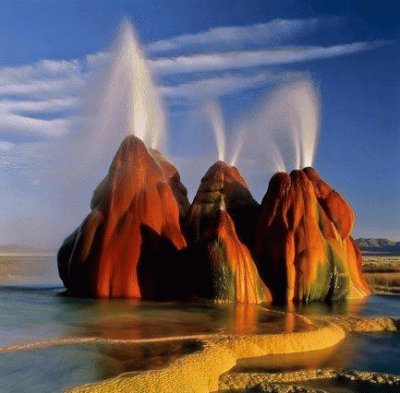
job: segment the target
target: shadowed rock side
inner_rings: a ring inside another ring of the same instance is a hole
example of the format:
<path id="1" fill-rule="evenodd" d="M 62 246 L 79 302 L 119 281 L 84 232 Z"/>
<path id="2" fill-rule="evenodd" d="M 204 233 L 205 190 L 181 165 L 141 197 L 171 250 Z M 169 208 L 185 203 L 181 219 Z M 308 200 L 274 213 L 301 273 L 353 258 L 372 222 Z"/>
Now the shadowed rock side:
<path id="1" fill-rule="evenodd" d="M 188 286 L 187 293 L 195 296 L 212 299 L 218 302 L 232 302 L 250 304 L 255 304 L 265 302 L 271 302 L 271 295 L 259 276 L 256 266 L 247 247 L 240 241 L 236 233 L 234 224 L 227 211 L 219 210 L 216 214 L 215 220 L 212 227 L 208 228 L 202 239 L 183 252 L 187 261 L 186 267 L 191 271 L 186 275 L 193 278 L 188 280 Z"/>
<path id="2" fill-rule="evenodd" d="M 174 297 L 174 282 L 164 283 L 174 279 L 174 269 L 171 265 L 176 258 L 177 250 L 182 249 L 186 244 L 180 229 L 178 204 L 170 185 L 171 176 L 165 173 L 166 164 L 161 166 L 151 157 L 143 143 L 135 136 L 128 136 L 122 143 L 110 167 L 109 172 L 94 192 L 91 204 L 92 210 L 78 229 L 65 240 L 58 254 L 59 274 L 69 292 L 74 295 L 99 297 L 162 298 Z M 155 272 L 149 280 L 149 271 Z M 151 266 L 146 265 L 151 261 Z"/>
<path id="3" fill-rule="evenodd" d="M 252 196 L 245 181 L 236 168 L 221 161 L 219 161 L 212 165 L 203 178 L 193 202 L 186 216 L 185 223 L 185 227 L 188 241 L 191 243 L 200 239 L 208 228 L 215 226 L 215 220 L 222 203 L 234 223 L 237 234 L 242 242 L 248 246 L 252 243 L 254 230 L 259 210 L 259 205 Z"/>
<path id="4" fill-rule="evenodd" d="M 296 170 L 289 173 L 278 173 L 273 176 L 261 206 L 261 211 L 257 225 L 255 236 L 254 253 L 261 276 L 271 291 L 274 301 L 284 303 L 292 301 L 305 302 L 316 300 L 339 300 L 349 298 L 362 298 L 370 293 L 361 273 L 361 255 L 350 235 L 354 221 L 353 211 L 344 199 L 326 183 L 322 181 L 313 168 L 307 168 L 302 171 Z"/>

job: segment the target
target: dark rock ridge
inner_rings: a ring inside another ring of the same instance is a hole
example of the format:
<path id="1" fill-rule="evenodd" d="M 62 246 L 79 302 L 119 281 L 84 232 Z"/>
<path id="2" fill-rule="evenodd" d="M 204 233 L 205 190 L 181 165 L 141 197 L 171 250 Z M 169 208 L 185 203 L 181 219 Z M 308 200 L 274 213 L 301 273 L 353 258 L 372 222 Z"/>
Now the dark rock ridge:
<path id="1" fill-rule="evenodd" d="M 400 254 L 400 242 L 392 241 L 388 239 L 384 238 L 360 238 L 355 240 L 357 245 L 363 253 L 385 254 L 390 255 L 396 255 Z"/>

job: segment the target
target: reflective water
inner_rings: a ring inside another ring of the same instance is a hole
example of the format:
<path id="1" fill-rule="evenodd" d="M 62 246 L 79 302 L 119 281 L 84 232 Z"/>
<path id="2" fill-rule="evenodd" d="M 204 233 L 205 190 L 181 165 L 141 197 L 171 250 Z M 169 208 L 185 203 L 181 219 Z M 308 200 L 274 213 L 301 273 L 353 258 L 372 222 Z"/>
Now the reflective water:
<path id="1" fill-rule="evenodd" d="M 62 296 L 63 289 L 57 275 L 55 257 L 16 257 L 0 257 L 0 391 L 6 393 L 27 391 L 32 392 L 59 392 L 69 386 L 99 380 L 126 372 L 164 367 L 171 361 L 182 355 L 199 349 L 202 345 L 199 340 L 210 334 L 242 334 L 275 333 L 308 329 L 307 325 L 293 314 L 283 314 L 277 307 L 270 311 L 260 307 L 228 306 L 206 303 L 188 304 L 143 302 L 124 300 L 107 300 L 79 299 Z M 332 350 L 304 355 L 242 361 L 238 366 L 245 370 L 264 369 L 288 369 L 321 366 L 347 367 L 396 373 L 400 374 L 397 364 L 397 359 L 400 352 L 398 336 L 391 334 L 354 335 Z M 333 305 L 312 305 L 300 307 L 296 310 L 307 315 L 334 314 L 360 314 L 369 315 L 388 314 L 400 316 L 400 297 L 374 296 L 363 302 Z"/>
<path id="2" fill-rule="evenodd" d="M 62 288 L 53 289 L 20 287 L 1 287 L 0 292 L 1 311 L 0 316 L 0 345 L 9 345 L 55 337 L 61 338 L 82 337 L 98 337 L 106 339 L 123 339 L 138 340 L 173 337 L 214 334 L 255 334 L 264 332 L 277 333 L 284 331 L 295 331 L 309 328 L 303 321 L 293 316 L 268 311 L 259 307 L 247 306 L 214 305 L 210 303 L 189 304 L 145 302 L 130 300 L 110 300 L 78 299 L 61 296 Z"/>
<path id="3" fill-rule="evenodd" d="M 383 315 L 396 317 L 400 317 L 400 295 L 374 295 L 361 300 L 354 300 L 350 302 L 338 302 L 330 304 L 321 302 L 319 302 L 303 305 L 304 304 L 297 305 L 292 307 L 291 311 L 297 312 L 302 314 L 311 316 L 320 315 L 351 315 L 374 316 L 381 316 Z M 277 310 L 286 310 L 286 308 L 284 307 L 273 306 L 272 309 Z"/>
<path id="4" fill-rule="evenodd" d="M 19 351 L 9 351 L 0 353 L 0 391 L 7 393 L 35 392 L 40 393 L 60 392 L 71 386 L 108 378 L 127 372 L 161 368 L 166 366 L 169 362 L 183 355 L 200 349 L 202 343 L 192 340 L 163 343 L 141 344 L 96 344 L 74 345 L 55 345 L 47 348 Z"/>

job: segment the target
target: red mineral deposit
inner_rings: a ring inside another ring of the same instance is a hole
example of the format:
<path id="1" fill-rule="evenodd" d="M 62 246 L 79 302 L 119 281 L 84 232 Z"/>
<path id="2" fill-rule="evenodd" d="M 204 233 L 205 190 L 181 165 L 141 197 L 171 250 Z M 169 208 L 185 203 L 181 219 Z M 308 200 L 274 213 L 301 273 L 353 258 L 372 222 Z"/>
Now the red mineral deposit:
<path id="1" fill-rule="evenodd" d="M 174 273 L 170 265 L 179 250 L 187 245 L 181 232 L 179 220 L 179 206 L 170 184 L 173 170 L 166 162 L 160 165 L 160 160 L 152 158 L 141 140 L 132 135 L 125 138 L 115 156 L 107 175 L 94 192 L 91 204 L 92 210 L 77 230 L 65 240 L 59 252 L 58 259 L 60 275 L 70 294 L 103 298 L 114 297 L 139 298 L 167 298 L 172 296 L 173 285 L 167 281 Z"/>
<path id="2" fill-rule="evenodd" d="M 350 235 L 354 221 L 354 213 L 343 197 L 322 180 L 313 168 L 306 168 L 302 170 L 295 170 L 290 173 L 278 173 L 273 176 L 269 184 L 268 190 L 263 200 L 255 234 L 254 255 L 261 275 L 272 293 L 273 300 L 278 303 L 297 302 L 307 302 L 315 300 L 339 300 L 353 298 L 362 298 L 370 293 L 361 272 L 361 255 Z"/>
<path id="3" fill-rule="evenodd" d="M 185 219 L 188 240 L 192 242 L 200 239 L 206 229 L 216 224 L 213 223 L 222 203 L 234 223 L 237 233 L 241 241 L 249 246 L 252 242 L 255 225 L 259 209 L 259 205 L 252 196 L 244 179 L 241 175 L 236 167 L 229 165 L 222 161 L 218 161 L 210 167 L 202 179 L 199 188 Z"/>

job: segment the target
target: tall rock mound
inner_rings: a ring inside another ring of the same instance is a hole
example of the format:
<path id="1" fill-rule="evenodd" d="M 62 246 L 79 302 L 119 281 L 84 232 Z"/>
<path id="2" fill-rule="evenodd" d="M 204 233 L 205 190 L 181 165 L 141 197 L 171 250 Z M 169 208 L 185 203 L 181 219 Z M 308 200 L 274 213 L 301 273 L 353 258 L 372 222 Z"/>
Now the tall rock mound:
<path id="1" fill-rule="evenodd" d="M 271 290 L 274 301 L 280 303 L 295 302 L 307 302 L 317 300 L 339 300 L 349 298 L 362 298 L 370 293 L 369 289 L 363 278 L 361 268 L 361 255 L 350 235 L 354 222 L 354 214 L 348 203 L 321 178 L 313 168 L 306 168 L 302 170 L 296 170 L 289 173 L 276 173 L 270 181 L 268 190 L 262 201 L 260 214 L 255 233 L 255 239 L 253 252 L 261 275 L 267 285 Z"/>
<path id="2" fill-rule="evenodd" d="M 160 165 L 160 159 L 153 159 L 140 139 L 132 135 L 125 138 L 115 156 L 107 175 L 94 192 L 91 203 L 91 211 L 77 230 L 66 238 L 58 253 L 59 274 L 70 294 L 105 298 L 114 297 L 161 299 L 174 297 L 176 270 L 172 264 L 179 250 L 185 247 L 186 243 L 180 228 L 179 215 L 179 206 L 174 192 L 170 185 L 173 171 L 166 161 Z"/>
<path id="3" fill-rule="evenodd" d="M 222 204 L 233 221 L 240 240 L 248 246 L 252 243 L 253 235 L 259 210 L 259 205 L 252 196 L 244 179 L 240 174 L 237 168 L 229 165 L 222 161 L 218 161 L 212 165 L 201 180 L 200 186 L 185 219 L 185 226 L 187 237 L 189 243 L 199 240 L 207 229 L 213 226 Z"/>

